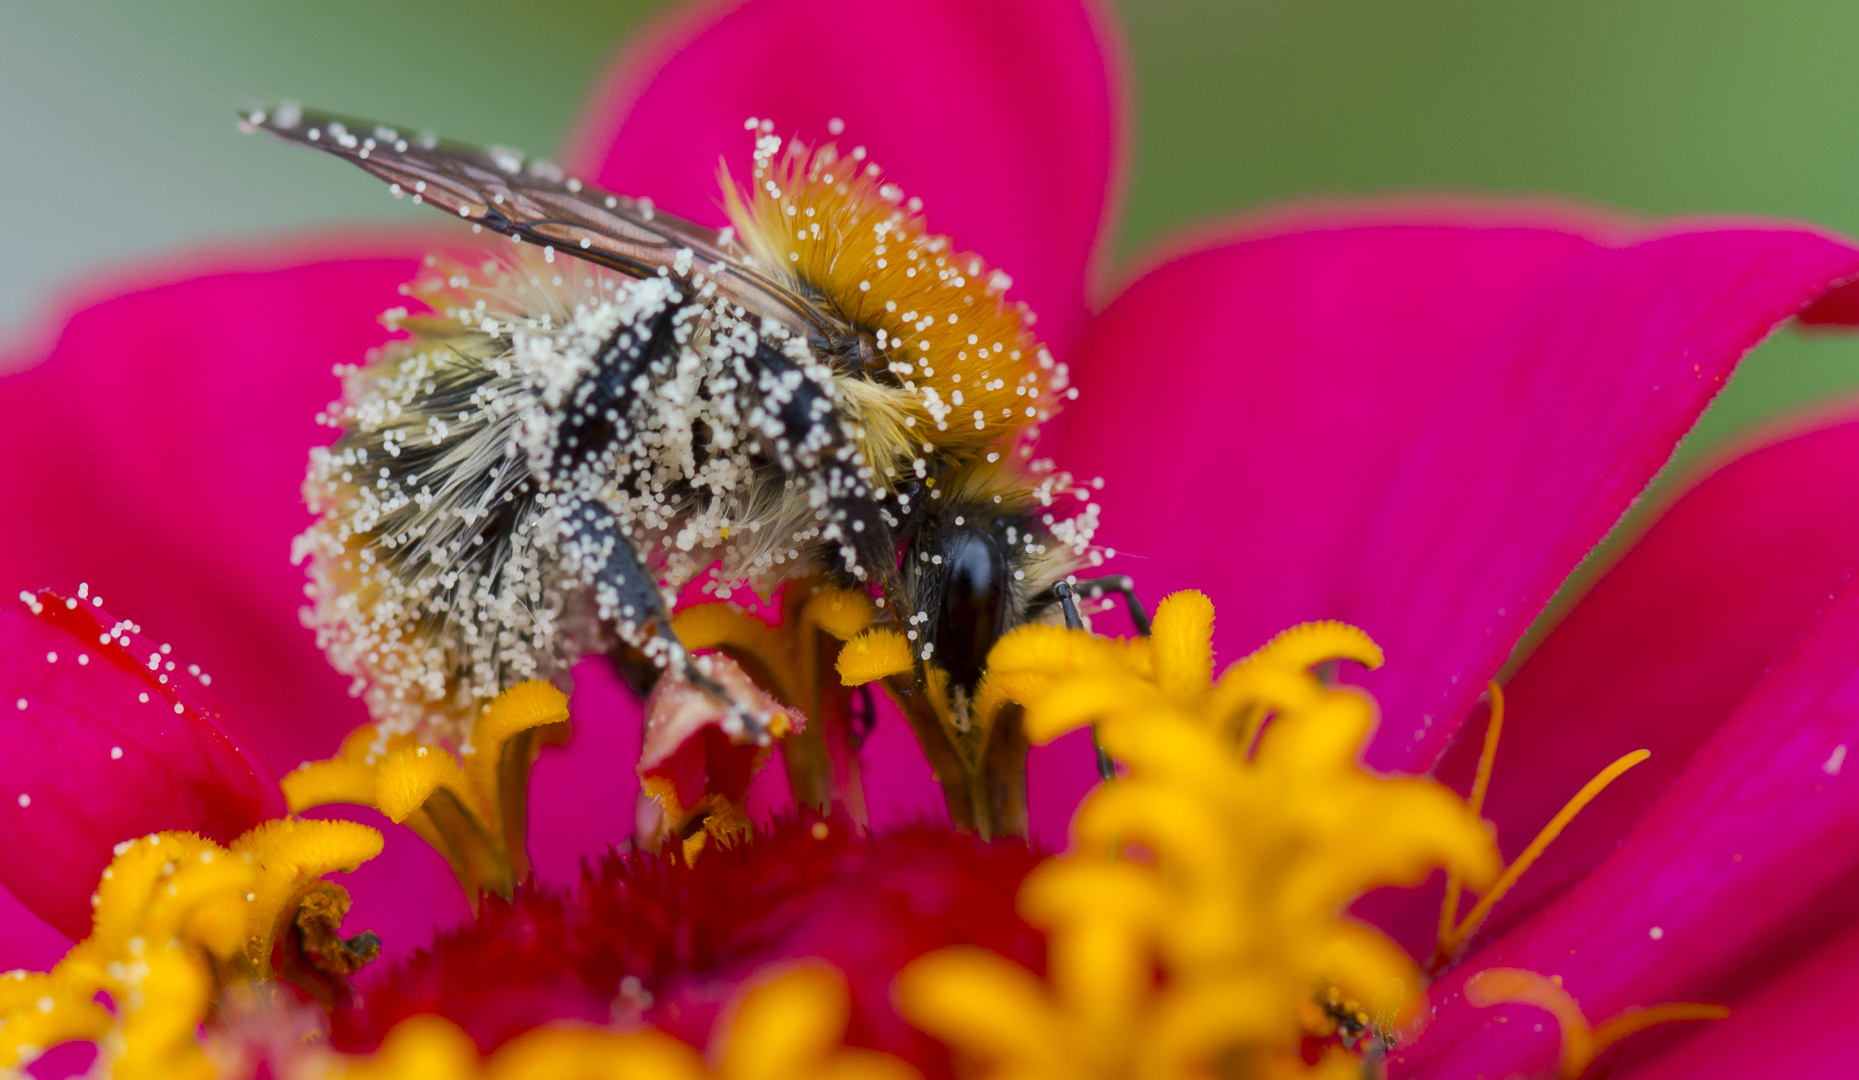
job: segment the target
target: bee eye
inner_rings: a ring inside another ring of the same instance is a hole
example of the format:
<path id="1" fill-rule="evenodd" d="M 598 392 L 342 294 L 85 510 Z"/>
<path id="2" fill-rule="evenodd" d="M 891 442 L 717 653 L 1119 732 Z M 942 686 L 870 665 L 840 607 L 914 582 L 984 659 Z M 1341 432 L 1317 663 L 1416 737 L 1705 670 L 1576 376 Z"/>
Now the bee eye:
<path id="1" fill-rule="evenodd" d="M 978 682 L 988 653 L 1002 632 L 1007 606 L 1005 591 L 1008 585 L 1004 556 L 994 538 L 985 532 L 971 529 L 958 531 L 942 545 L 942 570 L 946 576 L 938 613 L 935 657 L 955 682 L 971 690 Z"/>

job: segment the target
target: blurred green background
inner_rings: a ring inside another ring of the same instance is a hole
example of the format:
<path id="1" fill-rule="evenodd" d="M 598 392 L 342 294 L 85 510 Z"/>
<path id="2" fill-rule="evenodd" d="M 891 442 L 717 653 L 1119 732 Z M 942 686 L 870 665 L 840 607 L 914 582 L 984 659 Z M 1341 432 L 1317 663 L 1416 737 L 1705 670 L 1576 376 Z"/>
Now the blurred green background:
<path id="1" fill-rule="evenodd" d="M 1136 154 L 1117 246 L 1120 258 L 1193 221 L 1288 198 L 1423 189 L 1560 195 L 1647 214 L 1746 213 L 1798 218 L 1859 235 L 1859 146 L 1852 117 L 1859 102 L 1859 5 L 1847 0 L 1513 0 L 1124 0 L 1115 7 L 1128 43 L 1136 100 Z M 47 299 L 87 271 L 184 245 L 319 223 L 408 218 L 419 210 L 235 134 L 229 113 L 242 95 L 282 96 L 548 153 L 559 143 L 587 86 L 618 44 L 667 3 L 662 0 L 446 0 L 277 2 L 73 0 L 55 4 L 0 1 L 0 139 L 8 257 L 0 260 L 0 340 L 20 340 Z M 1672 473 L 1682 475 L 1726 439 L 1788 411 L 1859 387 L 1859 339 L 1782 334 L 1760 349 L 1693 435 Z"/>

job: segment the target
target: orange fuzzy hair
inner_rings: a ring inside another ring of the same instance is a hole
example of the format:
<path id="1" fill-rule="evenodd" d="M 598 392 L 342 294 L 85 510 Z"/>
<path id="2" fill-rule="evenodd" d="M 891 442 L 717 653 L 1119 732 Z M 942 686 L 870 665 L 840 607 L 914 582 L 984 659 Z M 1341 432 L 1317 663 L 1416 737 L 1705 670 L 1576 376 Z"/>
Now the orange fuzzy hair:
<path id="1" fill-rule="evenodd" d="M 750 191 L 740 191 L 723 168 L 725 206 L 745 245 L 764 271 L 789 278 L 801 291 L 817 297 L 846 323 L 871 333 L 892 380 L 839 379 L 864 429 L 868 460 L 879 466 L 910 461 L 924 442 L 940 453 L 970 454 L 990 445 L 1006 449 L 1024 429 L 1055 414 L 1066 387 L 1066 372 L 1031 333 L 1032 313 L 1003 299 L 1011 280 L 975 255 L 954 251 L 948 238 L 929 233 L 920 214 L 921 204 L 884 180 L 861 146 L 844 158 L 832 144 L 812 150 L 794 141 L 782 153 L 781 140 L 762 124 Z"/>

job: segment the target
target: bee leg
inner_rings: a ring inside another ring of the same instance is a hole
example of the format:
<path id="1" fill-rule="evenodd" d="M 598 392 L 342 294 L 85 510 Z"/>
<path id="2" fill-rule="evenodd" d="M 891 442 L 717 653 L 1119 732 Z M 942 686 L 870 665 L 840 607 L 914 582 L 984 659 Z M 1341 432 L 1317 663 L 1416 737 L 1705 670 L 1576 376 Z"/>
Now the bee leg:
<path id="1" fill-rule="evenodd" d="M 1125 575 L 1112 575 L 1078 582 L 1073 586 L 1062 581 L 1034 598 L 1029 605 L 1029 610 L 1036 611 L 1057 603 L 1063 603 L 1057 595 L 1058 588 L 1062 585 L 1075 596 L 1081 593 L 1087 599 L 1099 599 L 1107 592 L 1117 592 L 1125 601 L 1132 624 L 1140 636 L 1149 636 L 1151 628 L 1150 618 L 1136 594 L 1133 579 Z M 1072 626 L 1068 613 L 1067 625 Z"/>
<path id="2" fill-rule="evenodd" d="M 1050 591 L 1061 607 L 1067 629 L 1083 630 L 1083 623 L 1076 604 L 1073 588 L 1067 581 L 1059 581 L 1052 586 Z M 1108 782 L 1116 777 L 1115 762 L 1099 742 L 1096 728 L 1093 724 L 1092 733 L 1093 747 L 1096 753 L 1098 770 L 1103 781 Z"/>
<path id="3" fill-rule="evenodd" d="M 591 563 L 600 606 L 612 613 L 624 636 L 657 667 L 672 671 L 704 692 L 726 710 L 723 730 L 732 737 L 746 734 L 760 744 L 769 743 L 768 718 L 740 702 L 699 666 L 699 661 L 683 645 L 673 629 L 671 615 L 658 588 L 658 582 L 624 538 L 610 516 L 595 513 L 593 522 L 582 518 L 580 534 L 582 564 Z"/>
<path id="4" fill-rule="evenodd" d="M 1126 575 L 1112 575 L 1080 582 L 1076 586 L 1090 599 L 1100 598 L 1106 592 L 1115 592 L 1122 596 L 1134 628 L 1140 636 L 1149 636 L 1151 628 L 1150 618 L 1136 593 L 1133 579 Z"/>

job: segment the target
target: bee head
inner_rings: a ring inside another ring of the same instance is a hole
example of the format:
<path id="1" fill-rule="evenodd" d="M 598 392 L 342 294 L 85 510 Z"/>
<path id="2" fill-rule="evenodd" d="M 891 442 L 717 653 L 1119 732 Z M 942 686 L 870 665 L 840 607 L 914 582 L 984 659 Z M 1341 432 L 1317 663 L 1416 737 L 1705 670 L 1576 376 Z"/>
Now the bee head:
<path id="1" fill-rule="evenodd" d="M 1002 634 L 1018 622 L 1021 606 L 1012 549 L 1005 539 L 1006 519 L 971 507 L 967 513 L 930 514 L 920 522 L 905 553 L 902 570 L 904 592 L 910 604 L 921 657 L 946 671 L 953 685 L 971 694 L 980 680 L 989 653 Z"/>

